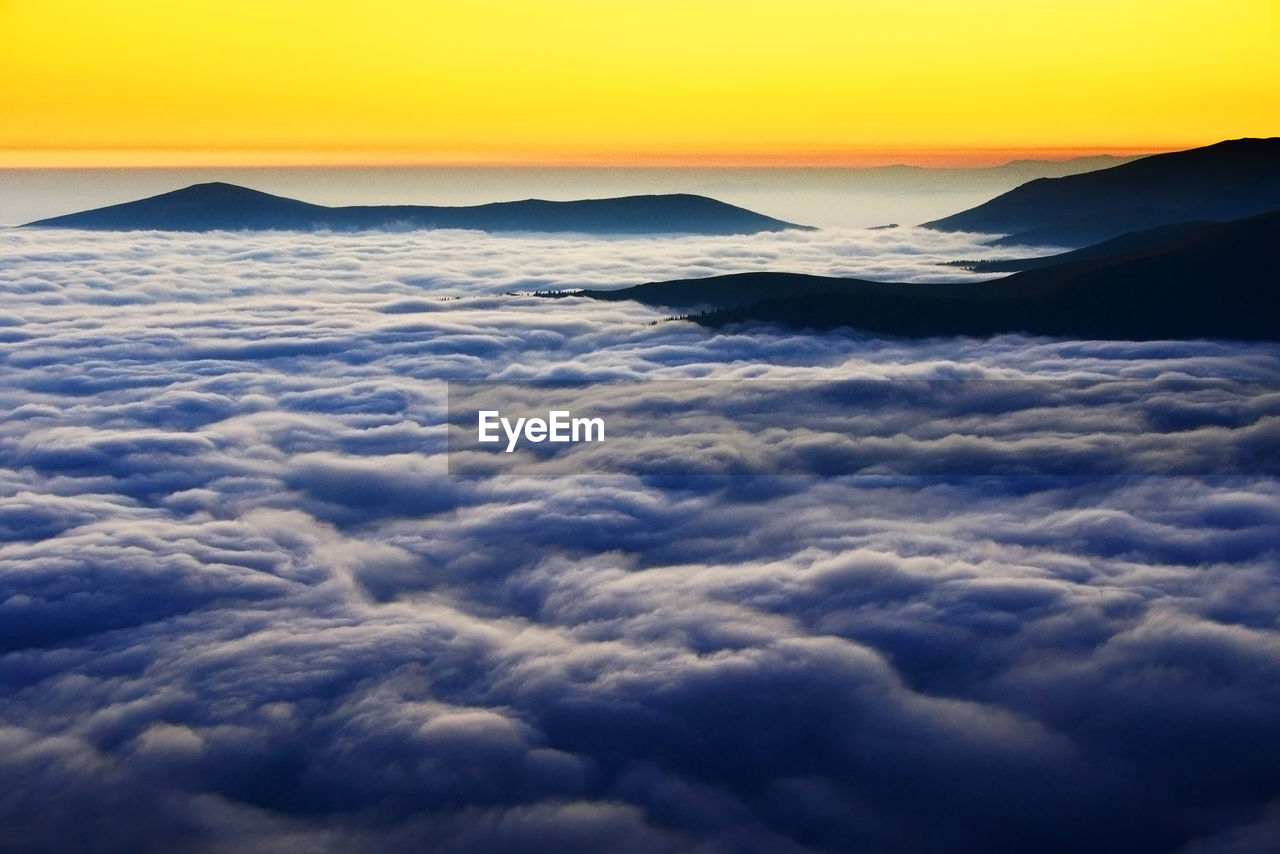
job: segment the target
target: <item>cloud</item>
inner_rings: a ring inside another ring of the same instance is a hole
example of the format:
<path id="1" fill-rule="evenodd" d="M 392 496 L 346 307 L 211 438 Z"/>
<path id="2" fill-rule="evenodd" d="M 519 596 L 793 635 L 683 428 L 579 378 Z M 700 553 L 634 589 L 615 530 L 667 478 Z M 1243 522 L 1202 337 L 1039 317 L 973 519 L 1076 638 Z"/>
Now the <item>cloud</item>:
<path id="1" fill-rule="evenodd" d="M 1243 408 L 1199 392 L 1205 381 L 1272 382 L 1280 373 L 1276 346 L 1211 342 L 897 341 L 844 333 L 708 332 L 636 304 L 505 296 L 519 287 L 606 285 L 769 264 L 808 271 L 934 275 L 934 259 L 981 256 L 968 237 L 902 231 L 660 241 L 488 238 L 467 234 L 180 236 L 8 232 L 0 236 L 5 337 L 0 370 L 0 730 L 0 823 L 7 846 L 23 851 L 507 851 L 1265 851 L 1274 835 L 1274 794 L 1280 790 L 1280 587 L 1276 580 L 1280 485 L 1270 476 L 793 477 L 630 474 L 469 478 L 447 476 L 446 383 L 462 379 L 765 380 L 785 391 L 800 379 L 954 383 L 965 394 L 913 397 L 850 414 L 847 400 L 777 396 L 774 406 L 812 405 L 816 427 L 848 424 L 901 441 L 900 454 L 955 454 L 953 433 L 1016 437 L 1097 461 L 1096 437 L 1132 424 L 1202 430 L 1206 449 L 1223 430 L 1264 430 L 1276 403 L 1263 394 Z M 1067 380 L 1097 390 L 1063 399 Z M 1166 393 L 1134 399 L 1133 382 Z"/>

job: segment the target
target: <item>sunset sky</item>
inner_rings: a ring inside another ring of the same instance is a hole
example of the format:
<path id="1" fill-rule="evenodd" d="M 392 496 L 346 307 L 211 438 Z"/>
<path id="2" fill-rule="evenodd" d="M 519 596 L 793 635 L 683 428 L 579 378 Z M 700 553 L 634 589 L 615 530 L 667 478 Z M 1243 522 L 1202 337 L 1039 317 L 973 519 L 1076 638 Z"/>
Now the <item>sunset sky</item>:
<path id="1" fill-rule="evenodd" d="M 1272 0 L 1035 3 L 994 0 L 789 0 L 664 0 L 434 3 L 397 0 L 329 1 L 154 0 L 115 2 L 0 1 L 0 166 L 382 163 L 659 164 L 866 164 L 889 160 L 972 159 L 1051 153 L 1146 151 L 1194 146 L 1232 137 L 1280 135 L 1280 4 Z"/>

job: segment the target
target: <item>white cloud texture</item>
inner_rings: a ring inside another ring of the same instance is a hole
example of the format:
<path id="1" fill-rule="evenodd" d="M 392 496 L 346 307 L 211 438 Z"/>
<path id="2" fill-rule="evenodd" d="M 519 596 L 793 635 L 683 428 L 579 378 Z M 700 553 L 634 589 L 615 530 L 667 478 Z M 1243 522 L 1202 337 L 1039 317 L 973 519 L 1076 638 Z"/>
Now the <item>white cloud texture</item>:
<path id="1" fill-rule="evenodd" d="M 12 851 L 1044 851 L 1154 852 L 1267 851 L 1275 839 L 1280 760 L 1280 484 L 1272 477 L 857 478 L 616 476 L 455 478 L 445 475 L 445 382 L 460 379 L 911 378 L 1274 378 L 1280 375 L 1277 346 L 1211 342 L 893 341 L 845 333 L 709 332 L 636 304 L 505 296 L 509 290 L 613 285 L 761 268 L 931 281 L 941 259 L 992 256 L 970 236 L 896 230 L 652 241 L 501 237 L 448 232 L 383 235 L 122 235 L 8 231 L 0 244 L 0 831 Z M 1098 427 L 1072 414 L 1042 437 L 1065 443 Z M 1017 428 L 1035 433 L 1038 399 L 1007 402 Z"/>

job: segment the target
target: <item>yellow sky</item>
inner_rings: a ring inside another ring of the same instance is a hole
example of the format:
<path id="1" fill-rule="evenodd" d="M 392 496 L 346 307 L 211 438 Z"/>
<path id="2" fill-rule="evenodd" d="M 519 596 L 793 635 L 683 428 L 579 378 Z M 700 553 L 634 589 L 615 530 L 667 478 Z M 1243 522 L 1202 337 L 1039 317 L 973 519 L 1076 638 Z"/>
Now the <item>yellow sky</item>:
<path id="1" fill-rule="evenodd" d="M 892 155 L 957 150 L 1153 150 L 1192 146 L 1231 137 L 1280 135 L 1280 4 L 1277 0 L 1020 2 L 939 0 L 673 0 L 458 0 L 442 3 L 407 0 L 140 0 L 136 2 L 0 1 L 0 166 L 347 162 L 688 163 L 856 163 Z"/>

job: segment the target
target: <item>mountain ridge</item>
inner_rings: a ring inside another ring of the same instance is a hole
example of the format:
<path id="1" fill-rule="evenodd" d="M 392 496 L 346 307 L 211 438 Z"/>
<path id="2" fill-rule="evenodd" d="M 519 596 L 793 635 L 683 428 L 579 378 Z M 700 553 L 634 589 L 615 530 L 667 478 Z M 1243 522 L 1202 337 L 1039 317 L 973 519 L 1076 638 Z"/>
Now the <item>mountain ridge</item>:
<path id="1" fill-rule="evenodd" d="M 496 232 L 578 232 L 600 234 L 653 234 L 668 233 L 737 234 L 812 228 L 780 220 L 707 197 L 690 194 L 641 195 L 567 201 L 528 199 L 459 207 L 403 205 L 327 207 L 223 182 L 208 182 L 125 203 L 30 222 L 20 227 L 124 231 L 150 230 L 167 231 L 320 231 L 462 228 Z"/>
<path id="2" fill-rule="evenodd" d="M 1075 261 L 1102 259 L 1158 246 L 1188 235 L 1215 223 L 1200 221 L 1164 225 L 1123 234 L 1119 236 L 1077 249 L 1051 255 L 1015 258 L 947 262 L 944 266 L 958 267 L 977 273 L 1010 273 L 1042 268 Z"/>
<path id="3" fill-rule="evenodd" d="M 1227 221 L 1280 209 L 1280 137 L 1230 140 L 1199 148 L 1153 155 L 1103 169 L 1067 176 L 1032 180 L 973 208 L 922 225 L 936 230 L 984 232 L 1004 235 L 996 244 L 1058 245 L 1075 249 L 1138 230 L 1198 220 Z"/>
<path id="4" fill-rule="evenodd" d="M 708 307 L 708 311 L 690 318 L 711 328 L 752 320 L 818 330 L 845 327 L 900 337 L 985 336 L 1013 333 L 1089 339 L 1221 338 L 1280 341 L 1280 286 L 1275 285 L 1273 245 L 1280 245 L 1280 210 L 1257 216 L 1205 226 L 1164 243 L 1104 257 L 1072 261 L 988 281 L 951 284 L 891 283 L 774 272 L 764 272 L 646 284 L 609 292 L 583 291 L 582 295 L 597 299 L 636 299 L 647 304 L 677 308 Z"/>

